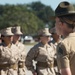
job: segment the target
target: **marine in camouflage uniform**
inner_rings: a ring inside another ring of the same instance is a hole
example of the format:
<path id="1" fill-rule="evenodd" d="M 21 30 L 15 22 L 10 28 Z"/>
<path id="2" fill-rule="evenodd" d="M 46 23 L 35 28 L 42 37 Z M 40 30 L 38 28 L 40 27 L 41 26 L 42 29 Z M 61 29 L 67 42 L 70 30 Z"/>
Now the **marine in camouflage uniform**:
<path id="1" fill-rule="evenodd" d="M 19 41 L 20 36 L 23 35 L 23 34 L 20 29 L 20 26 L 16 26 L 12 28 L 12 32 L 14 33 L 13 39 L 13 43 L 19 48 L 20 58 L 19 56 L 18 69 L 18 75 L 25 75 L 25 56 L 26 58 L 25 51 L 25 45 L 20 42 Z"/>
<path id="2" fill-rule="evenodd" d="M 61 35 L 60 37 L 60 33 L 58 34 L 57 35 L 56 31 L 55 27 L 54 27 L 50 29 L 50 32 L 52 35 L 53 40 L 49 42 L 52 42 L 56 50 L 57 50 L 57 46 L 62 40 Z M 56 74 L 57 75 L 59 75 L 60 74 L 59 69 L 57 63 L 57 53 L 55 54 L 54 65 L 54 70 Z"/>
<path id="3" fill-rule="evenodd" d="M 57 7 L 55 11 L 56 18 L 54 19 L 56 20 L 55 27 L 56 27 L 56 31 L 59 31 L 64 38 L 62 42 L 58 44 L 57 49 L 57 54 L 58 52 L 57 56 L 58 60 L 57 58 L 58 65 L 60 69 L 61 75 L 75 75 L 75 32 L 73 32 L 73 30 L 75 27 L 75 11 L 74 6 L 69 3 L 69 2 L 64 1 L 60 3 Z"/>
<path id="4" fill-rule="evenodd" d="M 0 46 L 2 42 L 1 36 L 1 32 L 0 34 Z"/>
<path id="5" fill-rule="evenodd" d="M 55 73 L 53 68 L 54 58 L 55 50 L 53 49 L 53 45 L 52 44 L 48 44 L 50 37 L 51 34 L 49 33 L 48 28 L 46 28 L 42 30 L 39 32 L 40 40 L 40 42 L 33 47 L 32 47 L 28 53 L 26 59 L 26 63 L 25 61 L 27 69 L 32 71 L 33 75 L 55 75 Z M 33 65 L 33 60 L 37 62 L 36 65 L 36 70 Z"/>
<path id="6" fill-rule="evenodd" d="M 11 27 L 8 28 L 4 28 L 6 29 L 1 30 L 1 35 L 2 43 L 0 47 L 0 75 L 18 75 L 17 70 L 17 68 L 18 66 L 17 67 L 19 56 L 18 48 L 13 44 L 12 45 L 12 41 L 13 37 L 12 38 L 13 34 L 11 31 Z"/>

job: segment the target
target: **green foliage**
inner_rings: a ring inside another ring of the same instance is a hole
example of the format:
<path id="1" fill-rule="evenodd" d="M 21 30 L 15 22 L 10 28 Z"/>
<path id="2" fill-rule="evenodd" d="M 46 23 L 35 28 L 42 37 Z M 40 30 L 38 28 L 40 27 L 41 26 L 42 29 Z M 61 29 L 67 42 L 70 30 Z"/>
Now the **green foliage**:
<path id="1" fill-rule="evenodd" d="M 38 18 L 38 17 L 28 10 L 26 6 L 24 5 L 4 5 L 2 6 L 1 4 L 0 9 L 1 7 L 0 14 L 1 14 L 0 17 L 0 29 L 2 29 L 6 27 L 13 26 L 15 24 L 17 24 L 21 26 L 22 28 L 23 33 L 26 34 L 35 34 L 35 32 L 37 32 L 39 28 L 45 27 L 44 26 L 44 25 L 43 21 Z"/>
<path id="2" fill-rule="evenodd" d="M 49 25 L 53 22 L 52 21 L 51 22 L 49 18 L 54 15 L 54 12 L 50 6 L 47 6 L 43 4 L 40 2 L 32 2 L 32 3 L 27 6 L 30 7 L 31 10 L 35 12 L 33 13 L 37 15 L 37 17 L 38 17 L 42 20 L 44 20 L 42 21 L 46 24 L 50 24 Z"/>
<path id="3" fill-rule="evenodd" d="M 16 24 L 20 25 L 24 34 L 26 35 L 30 34 L 29 35 L 37 34 L 38 30 L 44 28 L 45 26 L 45 24 L 49 24 L 50 29 L 52 26 L 52 21 L 49 20 L 50 16 L 54 15 L 54 12 L 50 6 L 46 6 L 43 4 L 39 2 L 34 2 L 30 4 L 25 5 L 27 4 L 10 5 L 8 4 L 4 5 L 0 5 L 0 29 L 7 28 L 5 27 L 14 26 L 12 25 Z"/>
<path id="4" fill-rule="evenodd" d="M 74 6 L 75 9 L 75 4 L 73 4 Z"/>

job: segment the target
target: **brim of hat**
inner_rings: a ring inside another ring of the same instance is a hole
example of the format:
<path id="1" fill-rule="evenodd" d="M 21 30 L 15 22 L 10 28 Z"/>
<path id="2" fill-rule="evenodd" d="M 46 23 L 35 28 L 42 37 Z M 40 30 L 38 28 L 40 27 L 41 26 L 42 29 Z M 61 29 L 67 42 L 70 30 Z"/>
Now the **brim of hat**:
<path id="1" fill-rule="evenodd" d="M 4 34 L 4 36 L 13 36 L 15 34 Z"/>
<path id="2" fill-rule="evenodd" d="M 59 14 L 54 17 L 58 16 L 62 16 L 71 15 L 75 14 L 75 12 L 68 12 L 70 13 L 60 14 Z"/>
<path id="3" fill-rule="evenodd" d="M 17 35 L 23 35 L 23 33 L 19 32 L 13 34 Z"/>
<path id="4" fill-rule="evenodd" d="M 51 34 L 44 34 L 41 36 L 51 36 Z"/>
<path id="5" fill-rule="evenodd" d="M 45 36 L 52 36 L 50 35 L 42 35 Z"/>
<path id="6" fill-rule="evenodd" d="M 55 20 L 56 17 L 64 16 L 68 15 L 72 15 L 75 14 L 75 12 L 71 13 L 67 13 L 63 14 L 58 15 L 60 14 L 53 16 L 52 16 L 48 19 L 52 20 Z"/>
<path id="7" fill-rule="evenodd" d="M 40 36 L 52 36 L 50 35 L 37 35 Z"/>
<path id="8" fill-rule="evenodd" d="M 22 34 L 13 34 L 16 35 L 24 35 Z"/>

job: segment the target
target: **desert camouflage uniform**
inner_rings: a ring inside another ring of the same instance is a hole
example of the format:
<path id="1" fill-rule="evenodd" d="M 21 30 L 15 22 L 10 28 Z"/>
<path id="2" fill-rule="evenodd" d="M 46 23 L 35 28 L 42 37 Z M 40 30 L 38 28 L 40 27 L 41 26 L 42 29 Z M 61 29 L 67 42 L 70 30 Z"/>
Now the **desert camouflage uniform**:
<path id="1" fill-rule="evenodd" d="M 24 45 L 20 42 L 17 44 L 15 45 L 19 48 L 20 56 L 18 66 L 18 75 L 25 75 L 25 56 L 26 58 L 25 51 L 25 45 Z"/>
<path id="2" fill-rule="evenodd" d="M 54 70 L 56 74 L 57 75 L 61 74 L 60 73 L 57 63 L 57 52 L 55 54 L 54 61 Z M 57 45 L 62 41 L 57 42 L 59 43 L 54 42 L 56 43 L 53 43 L 55 50 L 58 51 L 55 49 L 57 49 Z"/>
<path id="3" fill-rule="evenodd" d="M 12 43 L 10 47 L 8 47 L 3 44 L 0 46 L 0 75 L 18 75 L 17 71 L 17 67 L 19 56 L 18 48 L 13 44 Z"/>
<path id="4" fill-rule="evenodd" d="M 36 71 L 37 73 L 37 75 L 55 75 L 55 73 L 53 67 L 54 59 L 55 51 L 51 45 L 47 44 L 43 45 L 41 42 L 39 43 L 32 48 L 31 49 L 28 53 L 26 59 L 26 65 L 27 69 L 33 71 L 31 72 L 35 72 Z M 32 59 L 33 60 L 37 61 L 36 68 L 36 70 L 34 68 L 33 63 Z"/>

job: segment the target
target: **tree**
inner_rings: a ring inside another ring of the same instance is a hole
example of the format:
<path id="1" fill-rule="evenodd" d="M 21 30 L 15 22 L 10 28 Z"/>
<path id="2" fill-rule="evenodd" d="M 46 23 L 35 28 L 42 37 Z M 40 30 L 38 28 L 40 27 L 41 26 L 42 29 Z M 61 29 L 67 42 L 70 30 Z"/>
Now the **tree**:
<path id="1" fill-rule="evenodd" d="M 26 34 L 35 34 L 40 28 L 44 27 L 44 25 L 43 21 L 39 19 L 36 15 L 29 11 L 29 10 L 25 4 L 23 5 L 10 5 L 6 4 L 8 5 L 1 5 L 0 8 L 1 8 L 0 15 L 1 13 L 0 18 L 0 29 L 7 28 L 5 27 L 14 26 L 12 25 L 17 24 L 21 26 L 22 28 L 23 33 Z"/>
<path id="2" fill-rule="evenodd" d="M 33 2 L 27 6 L 30 7 L 30 10 L 35 12 L 32 12 L 38 16 L 36 17 L 38 17 L 42 20 L 44 20 L 42 21 L 46 24 L 50 24 L 49 25 L 53 22 L 49 20 L 51 19 L 49 19 L 53 14 L 54 16 L 54 12 L 50 6 L 47 6 L 43 4 L 40 2 Z"/>

